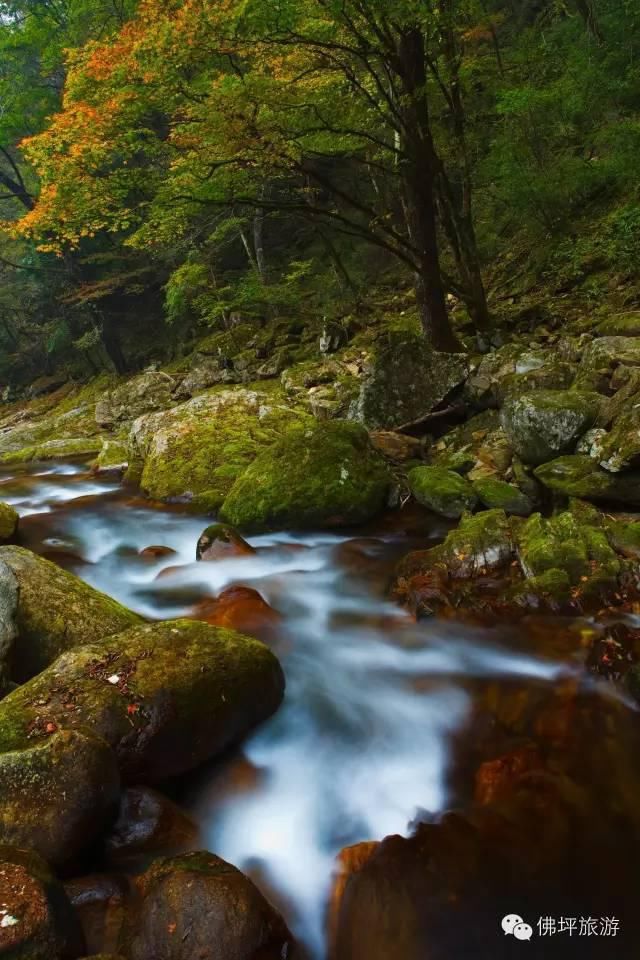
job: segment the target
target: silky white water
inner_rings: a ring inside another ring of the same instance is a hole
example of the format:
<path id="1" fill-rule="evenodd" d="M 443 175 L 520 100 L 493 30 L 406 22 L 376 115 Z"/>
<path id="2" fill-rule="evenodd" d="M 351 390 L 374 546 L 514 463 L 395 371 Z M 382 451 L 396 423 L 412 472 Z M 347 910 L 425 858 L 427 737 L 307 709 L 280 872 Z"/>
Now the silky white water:
<path id="1" fill-rule="evenodd" d="M 326 904 L 336 855 L 345 845 L 405 832 L 418 811 L 435 813 L 446 807 L 451 735 L 462 727 L 470 707 L 468 689 L 460 682 L 471 677 L 513 676 L 552 681 L 569 667 L 505 649 L 497 633 L 438 623 L 415 624 L 385 597 L 386 578 L 374 574 L 389 544 L 375 538 L 356 543 L 347 561 L 343 547 L 347 538 L 325 534 L 260 536 L 251 539 L 256 555 L 231 560 L 195 563 L 195 546 L 207 519 L 128 503 L 114 493 L 117 484 L 96 480 L 76 466 L 35 468 L 35 476 L 5 476 L 0 482 L 0 495 L 26 516 L 22 532 L 27 544 L 54 557 L 58 550 L 76 559 L 71 566 L 83 579 L 149 618 L 164 619 L 191 614 L 196 603 L 236 583 L 254 588 L 283 616 L 273 645 L 286 671 L 287 691 L 283 708 L 241 747 L 253 774 L 248 785 L 229 784 L 228 766 L 241 762 L 237 756 L 216 767 L 192 799 L 208 848 L 251 874 L 283 905 L 289 925 L 317 958 L 323 955 Z M 140 559 L 139 551 L 153 543 L 174 549 L 175 555 L 152 561 Z M 158 574 L 168 566 L 176 570 L 158 579 Z"/>

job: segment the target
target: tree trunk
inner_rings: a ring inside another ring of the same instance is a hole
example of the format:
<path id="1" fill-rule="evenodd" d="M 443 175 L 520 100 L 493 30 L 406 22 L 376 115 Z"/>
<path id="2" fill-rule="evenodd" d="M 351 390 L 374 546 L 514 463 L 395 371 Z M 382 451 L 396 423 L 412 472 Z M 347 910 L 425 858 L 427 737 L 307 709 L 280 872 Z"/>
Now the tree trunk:
<path id="1" fill-rule="evenodd" d="M 107 318 L 103 317 L 101 328 L 101 339 L 105 350 L 115 369 L 116 373 L 123 374 L 127 372 L 128 367 L 120 342 L 117 331 Z"/>
<path id="2" fill-rule="evenodd" d="M 404 189 L 407 226 L 413 245 L 416 249 L 416 295 L 425 336 L 436 350 L 448 352 L 459 352 L 462 348 L 451 327 L 446 307 L 445 292 L 441 272 L 437 232 L 435 190 L 437 173 L 435 152 L 431 135 L 426 88 L 426 71 L 423 34 L 419 28 L 413 28 L 402 35 L 398 52 L 398 68 L 403 86 L 402 106 L 404 135 L 404 157 L 399 167 Z"/>

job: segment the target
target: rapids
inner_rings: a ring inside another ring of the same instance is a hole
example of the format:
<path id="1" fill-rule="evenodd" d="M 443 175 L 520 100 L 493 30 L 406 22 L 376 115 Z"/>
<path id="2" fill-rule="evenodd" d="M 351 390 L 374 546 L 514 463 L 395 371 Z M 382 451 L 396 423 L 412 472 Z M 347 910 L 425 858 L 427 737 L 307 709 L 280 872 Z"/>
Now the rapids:
<path id="1" fill-rule="evenodd" d="M 434 518 L 423 518 L 411 532 L 387 524 L 352 535 L 286 533 L 250 538 L 257 554 L 230 560 L 195 563 L 195 545 L 207 521 L 177 509 L 149 504 L 120 489 L 116 481 L 96 479 L 83 465 L 60 463 L 5 470 L 0 477 L 0 498 L 16 506 L 22 516 L 20 543 L 58 562 L 147 618 L 162 619 L 191 615 L 197 603 L 236 583 L 252 587 L 282 616 L 273 644 L 287 675 L 287 695 L 280 712 L 231 755 L 184 786 L 183 799 L 198 815 L 207 847 L 252 875 L 278 905 L 313 957 L 322 957 L 327 899 L 335 856 L 345 845 L 406 831 L 418 811 L 436 813 L 452 801 L 451 771 L 453 738 L 470 716 L 473 678 L 528 678 L 537 683 L 552 683 L 575 668 L 564 658 L 531 657 L 503 630 L 473 628 L 439 622 L 417 624 L 385 598 L 395 560 L 415 544 L 444 535 Z M 140 550 L 156 543 L 172 549 L 175 555 L 150 560 L 139 557 Z"/>

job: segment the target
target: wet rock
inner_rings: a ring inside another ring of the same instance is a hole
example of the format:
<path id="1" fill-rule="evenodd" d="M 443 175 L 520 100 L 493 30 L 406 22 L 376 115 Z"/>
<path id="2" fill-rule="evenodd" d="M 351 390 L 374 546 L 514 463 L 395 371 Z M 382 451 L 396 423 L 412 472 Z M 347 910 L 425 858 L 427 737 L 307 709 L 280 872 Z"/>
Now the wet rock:
<path id="1" fill-rule="evenodd" d="M 12 570 L 7 564 L 0 560 L 0 688 L 2 688 L 5 675 L 5 667 L 8 661 L 11 650 L 17 634 L 18 582 Z"/>
<path id="2" fill-rule="evenodd" d="M 527 516 L 533 511 L 533 505 L 530 499 L 515 485 L 499 480 L 490 478 L 476 480 L 473 484 L 473 490 L 484 507 L 491 509 L 502 509 L 508 514 Z"/>
<path id="3" fill-rule="evenodd" d="M 427 507 L 436 513 L 449 518 L 459 518 L 466 510 L 473 510 L 478 501 L 474 488 L 468 480 L 453 471 L 431 466 L 417 466 L 408 473 L 408 482 L 411 492 L 418 502 Z"/>
<path id="4" fill-rule="evenodd" d="M 101 427 L 112 428 L 121 423 L 132 420 L 148 412 L 167 409 L 173 403 L 172 394 L 176 382 L 168 375 L 159 371 L 147 371 L 110 391 L 97 402 L 95 410 L 96 423 Z"/>
<path id="5" fill-rule="evenodd" d="M 19 521 L 19 516 L 16 510 L 6 503 L 0 502 L 0 543 L 6 543 L 13 540 L 17 532 Z"/>
<path id="6" fill-rule="evenodd" d="M 139 551 L 139 556 L 145 559 L 154 560 L 162 559 L 167 557 L 176 555 L 176 551 L 169 547 L 162 545 L 151 545 Z"/>
<path id="7" fill-rule="evenodd" d="M 247 555 L 254 555 L 256 551 L 250 545 L 233 527 L 225 524 L 216 524 L 208 526 L 198 540 L 196 551 L 196 561 L 212 561 Z"/>
<path id="8" fill-rule="evenodd" d="M 130 434 L 131 446 L 144 463 L 140 483 L 142 490 L 154 499 L 188 503 L 206 512 L 219 509 L 236 480 L 252 462 L 260 451 L 277 440 L 287 426 L 299 417 L 286 407 L 269 403 L 268 395 L 246 390 L 228 390 L 216 394 L 201 396 L 167 411 L 148 415 L 135 421 Z"/>
<path id="9" fill-rule="evenodd" d="M 120 474 L 124 473 L 128 469 L 130 456 L 129 448 L 125 442 L 117 440 L 105 440 L 96 461 L 93 466 L 94 471 L 99 474 L 107 474 L 111 473 Z"/>
<path id="10" fill-rule="evenodd" d="M 596 502 L 640 505 L 640 471 L 626 471 L 621 474 L 613 474 L 600 468 L 592 459 L 584 455 L 576 454 L 555 459 L 538 467 L 535 471 L 535 476 L 544 486 L 557 493 L 570 497 L 575 497 Z"/>
<path id="11" fill-rule="evenodd" d="M 549 390 L 513 397 L 506 402 L 502 410 L 502 425 L 509 441 L 517 455 L 527 464 L 541 464 L 563 453 L 573 450 L 580 436 L 593 425 L 598 414 L 599 399 L 592 394 L 575 391 L 553 391 Z"/>
<path id="12" fill-rule="evenodd" d="M 198 849 L 199 828 L 179 807 L 166 797 L 149 787 L 131 787 L 124 791 L 121 797 L 117 820 L 105 840 L 105 854 L 110 864 L 125 867 L 138 866 L 142 863 L 146 868 L 151 858 L 159 856 L 170 856 Z"/>
<path id="13" fill-rule="evenodd" d="M 46 667 L 62 652 L 78 644 L 88 643 L 122 631 L 128 627 L 141 621 L 140 617 L 59 567 L 21 547 L 5 546 L 0 548 L 0 559 L 13 573 L 18 583 L 19 597 L 17 613 L 18 641 L 14 643 L 10 666 L 13 679 L 21 681 L 30 678 Z"/>
<path id="14" fill-rule="evenodd" d="M 294 942 L 282 919 L 268 903 L 249 879 L 233 866 L 210 853 L 192 853 L 178 858 L 159 860 L 138 881 L 140 902 L 131 921 L 126 952 L 130 960 L 192 960 L 196 957 L 201 960 L 280 960 L 288 954 Z"/>
<path id="15" fill-rule="evenodd" d="M 531 771 L 544 769 L 544 763 L 538 749 L 535 744 L 527 744 L 513 750 L 497 759 L 486 761 L 481 765 L 476 775 L 475 792 L 475 801 L 481 805 L 488 805 L 512 792 L 514 785 L 522 775 Z"/>
<path id="16" fill-rule="evenodd" d="M 340 913 L 343 896 L 350 876 L 363 868 L 379 846 L 379 841 L 370 841 L 357 844 L 344 848 L 336 859 L 336 868 L 334 873 L 330 898 L 328 918 L 328 932 L 329 956 L 333 956 L 336 944 L 338 920 Z"/>
<path id="17" fill-rule="evenodd" d="M 281 620 L 280 616 L 263 598 L 257 590 L 241 586 L 234 586 L 226 589 L 216 599 L 207 599 L 198 604 L 193 613 L 193 619 L 201 620 L 215 626 L 228 628 L 257 637 L 267 642 L 272 639 L 275 629 Z"/>
<path id="18" fill-rule="evenodd" d="M 384 460 L 371 448 L 366 430 L 354 423 L 328 421 L 293 426 L 271 447 L 263 452 L 236 482 L 224 503 L 220 513 L 222 520 L 242 529 L 337 527 L 364 522 L 377 514 L 384 506 L 390 483 L 390 476 Z"/>
<path id="19" fill-rule="evenodd" d="M 404 332 L 391 332 L 381 338 L 367 359 L 358 397 L 351 407 L 349 416 L 371 429 L 393 429 L 420 419 L 428 414 L 465 380 L 468 372 L 468 359 L 463 355 L 433 353 L 424 338 Z"/>
<path id="20" fill-rule="evenodd" d="M 12 960 L 75 960 L 84 950 L 81 930 L 62 886 L 54 877 L 45 861 L 36 854 L 5 845 L 0 847 L 0 954 Z"/>
<path id="21" fill-rule="evenodd" d="M 122 776 L 129 783 L 156 782 L 189 770 L 225 749 L 274 712 L 282 700 L 285 680 L 276 657 L 260 642 L 237 633 L 185 619 L 135 627 L 97 643 L 78 646 L 64 653 L 53 665 L 0 702 L 0 751 L 21 750 L 48 740 L 51 730 L 82 730 L 104 739 L 115 751 Z"/>
<path id="22" fill-rule="evenodd" d="M 533 938 L 527 945 L 538 960 L 551 956 L 596 958 L 601 950 L 601 943 L 575 938 L 574 950 L 567 938 L 551 953 L 548 939 L 539 937 L 536 925 L 538 917 L 600 917 L 603 890 L 607 891 L 608 916 L 635 918 L 632 893 L 638 852 L 633 816 L 627 805 L 624 834 L 607 818 L 603 818 L 597 800 L 581 785 L 565 777 L 531 769 L 514 778 L 512 789 L 497 802 L 470 810 L 467 814 L 449 814 L 437 822 L 421 825 L 413 838 L 387 837 L 360 870 L 349 875 L 338 915 L 336 943 L 332 960 L 388 960 L 391 956 L 409 960 L 449 960 L 464 957 L 491 960 L 513 957 L 522 947 L 501 932 L 499 920 L 524 904 L 521 913 L 532 927 Z M 640 926 L 636 919 L 628 919 L 629 927 L 618 935 L 615 954 L 632 960 Z"/>
<path id="23" fill-rule="evenodd" d="M 125 923 L 129 885 L 125 878 L 116 874 L 94 874 L 74 879 L 65 883 L 65 891 L 82 928 L 86 951 L 98 956 L 113 955 L 119 948 Z"/>
<path id="24" fill-rule="evenodd" d="M 106 742 L 80 730 L 61 729 L 57 720 L 40 720 L 42 707 L 35 707 L 31 726 L 14 739 L 12 725 L 17 719 L 10 705 L 11 697 L 20 694 L 19 688 L 0 702 L 0 707 L 5 708 L 2 723 L 2 744 L 0 756 L 0 834 L 5 842 L 35 850 L 53 864 L 58 865 L 72 861 L 92 843 L 114 812 L 119 792 L 119 778 L 115 756 Z"/>

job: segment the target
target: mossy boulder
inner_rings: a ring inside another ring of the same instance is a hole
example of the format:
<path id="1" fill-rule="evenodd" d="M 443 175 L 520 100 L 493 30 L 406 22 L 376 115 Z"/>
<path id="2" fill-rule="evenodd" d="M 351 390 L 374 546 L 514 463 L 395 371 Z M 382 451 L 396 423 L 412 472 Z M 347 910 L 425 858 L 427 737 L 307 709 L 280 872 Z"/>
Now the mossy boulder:
<path id="1" fill-rule="evenodd" d="M 476 515 L 463 517 L 458 527 L 450 531 L 443 543 L 424 551 L 413 551 L 402 560 L 397 569 L 398 580 L 404 580 L 435 573 L 446 579 L 467 579 L 483 572 L 499 570 L 511 560 L 513 552 L 511 530 L 507 516 L 503 510 L 489 510 Z"/>
<path id="2" fill-rule="evenodd" d="M 640 408 L 638 404 L 640 397 L 636 396 L 633 402 L 629 404 L 629 409 L 622 413 L 616 418 L 610 431 L 600 437 L 597 449 L 599 464 L 607 471 L 616 473 L 640 465 Z"/>
<path id="3" fill-rule="evenodd" d="M 0 954 L 8 960 L 75 960 L 83 951 L 83 938 L 79 923 L 62 886 L 44 860 L 35 853 L 3 844 L 0 848 Z"/>
<path id="4" fill-rule="evenodd" d="M 359 393 L 350 410 L 350 417 L 373 429 L 392 429 L 419 419 L 429 413 L 454 389 L 461 386 L 468 373 L 468 360 L 465 355 L 435 353 L 423 337 L 399 330 L 389 332 L 379 338 L 369 353 Z"/>
<path id="5" fill-rule="evenodd" d="M 408 483 L 412 494 L 420 504 L 443 516 L 451 518 L 459 518 L 465 511 L 472 510 L 477 504 L 478 500 L 472 484 L 458 473 L 440 467 L 428 466 L 417 466 L 408 473 Z"/>
<path id="6" fill-rule="evenodd" d="M 627 311 L 608 317 L 599 324 L 597 330 L 601 337 L 629 337 L 633 338 L 640 337 L 640 311 Z"/>
<path id="7" fill-rule="evenodd" d="M 606 526 L 606 530 L 609 541 L 618 554 L 628 558 L 636 560 L 640 559 L 640 522 L 627 520 L 607 519 Z"/>
<path id="8" fill-rule="evenodd" d="M 147 371 L 142 374 L 127 381 L 106 393 L 96 404 L 95 413 L 96 422 L 99 426 L 112 429 L 118 424 L 132 420 L 148 412 L 166 409 L 173 403 L 172 392 L 176 385 L 172 377 L 162 371 Z"/>
<path id="9" fill-rule="evenodd" d="M 473 483 L 473 489 L 479 500 L 486 508 L 503 510 L 508 514 L 527 516 L 533 511 L 533 504 L 529 497 L 515 485 L 493 478 L 489 477 L 477 480 Z"/>
<path id="10" fill-rule="evenodd" d="M 128 468 L 130 456 L 130 451 L 126 442 L 122 440 L 110 440 L 104 441 L 98 457 L 92 467 L 96 473 L 124 473 Z"/>
<path id="11" fill-rule="evenodd" d="M 14 644 L 10 664 L 13 678 L 20 681 L 30 678 L 51 664 L 59 654 L 77 645 L 94 642 L 112 634 L 119 633 L 142 620 L 139 616 L 71 574 L 26 549 L 16 546 L 0 546 L 0 560 L 8 566 L 17 579 L 19 591 L 17 622 L 19 638 Z"/>
<path id="12" fill-rule="evenodd" d="M 0 834 L 4 841 L 20 847 L 33 849 L 55 866 L 73 861 L 93 843 L 115 812 L 119 794 L 120 781 L 115 754 L 106 742 L 78 729 L 58 729 L 57 721 L 49 720 L 41 731 L 37 711 L 34 715 L 34 736 L 18 749 L 0 753 Z"/>
<path id="13" fill-rule="evenodd" d="M 266 900 L 254 884 L 235 867 L 209 852 L 200 852 L 156 861 L 136 882 L 138 890 L 138 904 L 132 915 L 123 950 L 131 960 L 148 960 L 152 958 L 170 958 L 174 960 L 247 960 L 278 960 L 289 955 L 293 940 L 282 918 Z"/>
<path id="14" fill-rule="evenodd" d="M 236 482 L 227 497 L 220 512 L 221 520 L 243 529 L 338 527 L 365 522 L 374 516 L 383 508 L 390 483 L 390 476 L 385 461 L 371 446 L 367 432 L 359 424 L 337 421 L 311 422 L 291 426 L 278 441 L 262 453 Z"/>
<path id="15" fill-rule="evenodd" d="M 582 593 L 614 589 L 622 568 L 620 560 L 610 545 L 604 530 L 586 523 L 581 523 L 572 512 L 565 512 L 547 519 L 537 513 L 516 528 L 515 535 L 519 560 L 525 578 L 532 578 L 558 571 L 567 577 L 571 586 L 579 587 Z"/>
<path id="16" fill-rule="evenodd" d="M 264 644 L 234 632 L 194 621 L 182 620 L 133 627 L 122 634 L 68 650 L 50 667 L 0 701 L 0 752 L 24 749 L 48 738 L 53 730 L 81 730 L 106 741 L 116 753 L 121 774 L 127 782 L 161 781 L 190 769 L 231 745 L 277 709 L 284 693 L 284 679 L 278 660 Z"/>
<path id="17" fill-rule="evenodd" d="M 545 486 L 556 493 L 597 502 L 626 504 L 640 506 L 640 471 L 626 471 L 621 474 L 613 474 L 602 469 L 588 456 L 577 454 L 555 459 L 538 467 L 535 471 L 536 478 Z"/>
<path id="18" fill-rule="evenodd" d="M 581 435 L 593 426 L 598 414 L 600 398 L 595 394 L 576 391 L 556 391 L 546 390 L 509 398 L 502 409 L 502 425 L 509 441 L 515 452 L 526 463 L 535 465 L 547 462 L 563 453 L 572 451 Z"/>
<path id="19" fill-rule="evenodd" d="M 6 543 L 12 540 L 16 535 L 19 523 L 19 514 L 12 506 L 0 501 L 0 543 Z"/>
<path id="20" fill-rule="evenodd" d="M 53 460 L 53 459 L 92 458 L 101 450 L 103 442 L 102 436 L 92 437 L 66 438 L 50 440 L 20 448 L 0 455 L 0 462 L 5 464 Z"/>
<path id="21" fill-rule="evenodd" d="M 2 696 L 7 678 L 6 669 L 12 648 L 18 632 L 17 623 L 18 593 L 18 582 L 13 572 L 6 563 L 0 561 L 0 697 Z"/>
<path id="22" fill-rule="evenodd" d="M 619 367 L 640 367 L 640 337 L 630 336 L 603 336 L 593 340 L 584 350 L 574 386 L 584 390 L 595 390 L 605 393 L 610 392 L 611 378 Z"/>
<path id="23" fill-rule="evenodd" d="M 287 425 L 299 418 L 289 408 L 270 402 L 267 394 L 245 390 L 226 390 L 214 394 L 201 396 L 163 413 L 149 415 L 135 422 L 131 432 L 132 446 L 144 462 L 140 483 L 142 490 L 155 499 L 185 502 L 202 511 L 210 512 L 219 509 L 236 480 L 263 449 L 276 441 Z"/>

